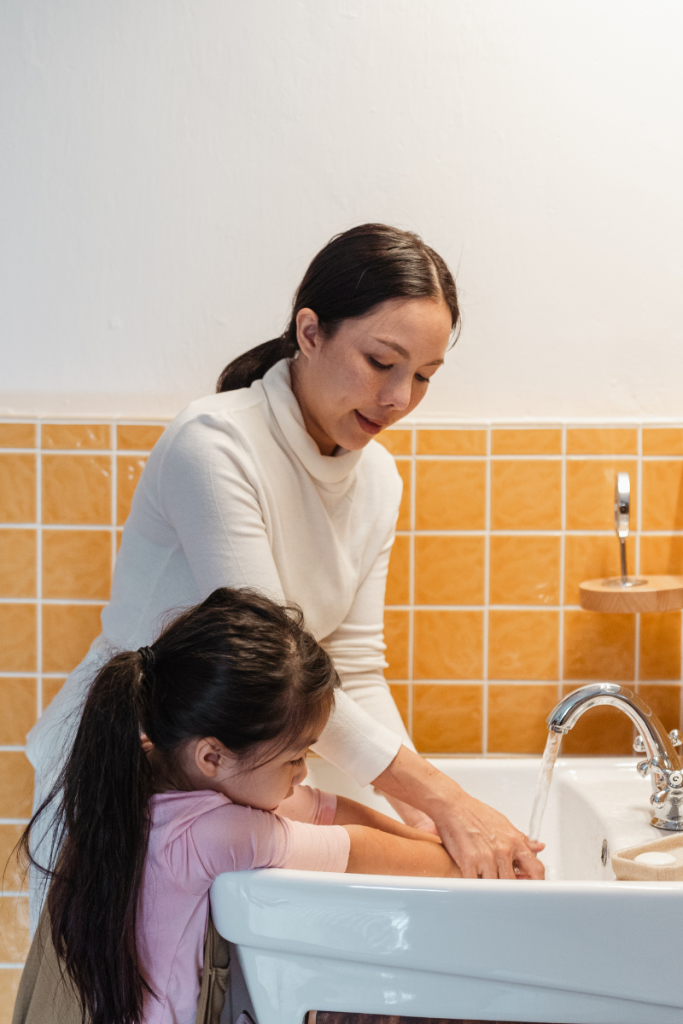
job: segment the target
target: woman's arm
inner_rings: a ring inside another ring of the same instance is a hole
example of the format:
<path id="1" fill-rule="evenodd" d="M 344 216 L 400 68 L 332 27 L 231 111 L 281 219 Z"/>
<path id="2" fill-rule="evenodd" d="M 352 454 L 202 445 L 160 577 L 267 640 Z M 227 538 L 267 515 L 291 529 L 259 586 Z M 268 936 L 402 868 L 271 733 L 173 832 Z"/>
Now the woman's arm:
<path id="1" fill-rule="evenodd" d="M 350 850 L 346 873 L 379 874 L 460 878 L 462 873 L 436 837 L 417 832 L 404 825 L 403 828 L 415 833 L 411 838 L 358 824 L 344 825 L 350 837 Z"/>
<path id="2" fill-rule="evenodd" d="M 545 868 L 535 855 L 544 848 L 544 844 L 531 841 L 496 810 L 468 795 L 458 784 L 411 750 L 403 745 L 389 767 L 374 780 L 375 786 L 421 809 L 435 821 L 444 845 L 461 869 L 463 877 L 502 878 L 513 879 L 522 874 L 533 879 L 543 879 Z"/>

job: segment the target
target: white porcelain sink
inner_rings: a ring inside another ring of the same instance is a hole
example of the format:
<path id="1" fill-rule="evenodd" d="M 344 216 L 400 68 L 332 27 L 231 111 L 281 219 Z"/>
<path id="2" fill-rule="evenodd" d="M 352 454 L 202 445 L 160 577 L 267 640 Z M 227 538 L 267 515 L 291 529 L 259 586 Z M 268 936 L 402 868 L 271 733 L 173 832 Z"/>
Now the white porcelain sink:
<path id="1" fill-rule="evenodd" d="M 613 851 L 662 835 L 650 827 L 649 783 L 637 776 L 634 759 L 567 759 L 557 762 L 541 838 L 546 842 L 546 882 L 417 879 L 272 870 L 224 874 L 213 883 L 212 904 L 217 928 L 236 945 L 259 1024 L 300 1024 L 307 1009 L 485 1020 L 552 1022 L 556 1024 L 683 1024 L 683 996 L 678 953 L 683 932 L 683 883 L 627 883 L 615 881 L 608 857 L 603 865 L 603 844 Z M 502 810 L 520 829 L 527 829 L 540 759 L 443 759 L 434 762 L 473 794 Z M 311 784 L 359 799 L 390 812 L 387 804 L 370 790 L 361 790 L 325 761 L 309 761 Z"/>

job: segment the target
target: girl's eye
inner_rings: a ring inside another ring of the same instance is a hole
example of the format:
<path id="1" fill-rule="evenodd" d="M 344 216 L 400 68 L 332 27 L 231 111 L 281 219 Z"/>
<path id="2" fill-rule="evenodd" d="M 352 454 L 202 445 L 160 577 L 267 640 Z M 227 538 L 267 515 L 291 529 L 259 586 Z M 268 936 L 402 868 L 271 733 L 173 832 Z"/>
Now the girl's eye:
<path id="1" fill-rule="evenodd" d="M 415 376 L 417 381 L 421 383 L 429 383 L 430 379 L 420 374 L 416 374 Z"/>
<path id="2" fill-rule="evenodd" d="M 299 758 L 290 762 L 291 766 L 299 766 L 303 765 L 304 761 L 305 760 L 303 756 Z"/>
<path id="3" fill-rule="evenodd" d="M 382 370 L 390 370 L 394 364 L 383 364 L 372 356 L 369 357 L 370 364 L 376 368 Z"/>

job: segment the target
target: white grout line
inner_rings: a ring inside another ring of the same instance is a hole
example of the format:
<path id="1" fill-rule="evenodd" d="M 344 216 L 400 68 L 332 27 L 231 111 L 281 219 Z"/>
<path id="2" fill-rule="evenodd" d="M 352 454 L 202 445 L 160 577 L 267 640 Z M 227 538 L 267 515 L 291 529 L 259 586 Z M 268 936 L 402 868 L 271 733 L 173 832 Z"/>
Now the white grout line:
<path id="1" fill-rule="evenodd" d="M 460 530 L 456 529 L 430 530 L 422 529 L 413 531 L 404 529 L 396 531 L 398 535 L 409 535 L 413 532 L 418 536 L 486 536 L 487 530 Z M 112 528 L 111 522 L 96 524 L 51 524 L 43 526 L 44 531 L 101 531 L 109 532 Z M 525 537 L 548 536 L 562 536 L 563 531 L 559 529 L 548 530 L 536 529 L 519 530 L 503 529 L 490 529 L 492 536 L 514 536 Z M 566 536 L 585 536 L 589 537 L 614 536 L 614 529 L 566 529 Z M 641 530 L 643 537 L 683 537 L 683 530 Z M 14 530 L 37 529 L 39 524 L 34 521 L 24 523 L 1 523 L 0 530 Z M 116 529 L 121 530 L 123 526 L 117 525 Z"/>
<path id="2" fill-rule="evenodd" d="M 485 757 L 488 752 L 488 700 L 489 650 L 490 554 L 491 522 L 491 452 L 492 440 L 490 426 L 486 433 L 487 457 L 485 491 L 485 528 L 486 532 L 484 558 L 484 607 L 482 637 L 483 650 L 482 655 L 482 674 L 483 678 L 482 695 L 482 752 Z"/>
<path id="3" fill-rule="evenodd" d="M 0 678 L 6 678 L 37 679 L 37 677 L 41 675 L 45 678 L 64 678 L 66 673 L 62 672 L 61 673 L 47 672 L 40 673 L 36 671 L 32 672 L 14 671 L 0 671 Z"/>
<path id="4" fill-rule="evenodd" d="M 563 606 L 558 605 L 506 604 L 487 604 L 485 600 L 480 604 L 439 604 L 429 605 L 425 604 L 405 605 L 386 605 L 386 610 L 408 610 L 413 609 L 423 611 L 446 611 L 459 612 L 482 611 L 487 608 L 497 611 L 524 612 L 537 612 L 542 613 L 559 612 Z M 564 605 L 569 610 L 579 609 L 580 605 Z"/>
<path id="5" fill-rule="evenodd" d="M 638 451 L 639 455 L 636 474 L 636 497 L 637 507 L 635 537 L 635 564 L 632 571 L 636 577 L 640 571 L 640 536 L 642 528 L 643 495 L 642 452 L 642 426 L 638 427 Z M 634 645 L 635 643 L 634 662 L 635 692 L 639 692 L 640 670 L 640 648 L 641 626 L 641 615 L 636 613 L 635 618 Z"/>
<path id="6" fill-rule="evenodd" d="M 564 616 L 565 560 L 566 538 L 566 473 L 567 467 L 566 454 L 567 440 L 566 424 L 562 429 L 562 455 L 563 453 L 561 476 L 561 521 L 560 550 L 559 597 L 560 612 L 559 617 L 558 646 L 558 700 L 562 695 L 562 686 L 564 675 Z"/>
<path id="7" fill-rule="evenodd" d="M 412 740 L 414 728 L 414 698 L 412 681 L 414 676 L 415 628 L 415 615 L 414 611 L 415 597 L 415 540 L 416 508 L 416 471 L 417 431 L 414 427 L 411 431 L 411 456 L 410 477 L 411 485 L 410 508 L 409 572 L 409 595 L 410 607 L 408 619 L 408 675 L 409 679 L 408 692 L 408 731 Z"/>
<path id="8" fill-rule="evenodd" d="M 36 441 L 37 445 L 36 466 L 36 600 L 36 624 L 37 632 L 36 655 L 36 668 L 38 673 L 36 685 L 36 707 L 37 719 L 41 716 L 43 709 L 43 684 L 42 680 L 43 658 L 43 624 L 42 620 L 43 576 L 42 541 L 43 530 L 42 523 L 43 512 L 42 505 L 42 423 L 36 422 Z"/>
<path id="9" fill-rule="evenodd" d="M 117 442 L 118 442 L 116 425 L 112 422 L 111 427 L 111 440 L 113 453 L 112 460 L 111 489 L 111 574 L 113 579 L 114 564 L 117 552 L 117 534 L 116 530 L 117 522 L 118 473 L 118 453 Z"/>
<path id="10" fill-rule="evenodd" d="M 41 608 L 48 605 L 53 606 L 77 605 L 78 606 L 100 606 L 107 601 L 104 598 L 96 599 L 61 598 L 0 598 L 0 605 L 6 604 L 17 605 L 29 605 L 36 604 L 39 616 Z"/>

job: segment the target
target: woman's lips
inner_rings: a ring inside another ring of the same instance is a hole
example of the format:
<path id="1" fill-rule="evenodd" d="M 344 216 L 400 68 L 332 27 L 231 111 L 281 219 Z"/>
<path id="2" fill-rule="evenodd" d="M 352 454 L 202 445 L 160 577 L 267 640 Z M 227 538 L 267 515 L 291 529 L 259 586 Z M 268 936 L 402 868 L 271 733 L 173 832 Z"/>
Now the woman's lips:
<path id="1" fill-rule="evenodd" d="M 364 431 L 370 434 L 374 435 L 380 432 L 384 428 L 384 424 L 379 424 L 372 421 L 363 416 L 358 410 L 354 410 L 359 424 Z"/>

